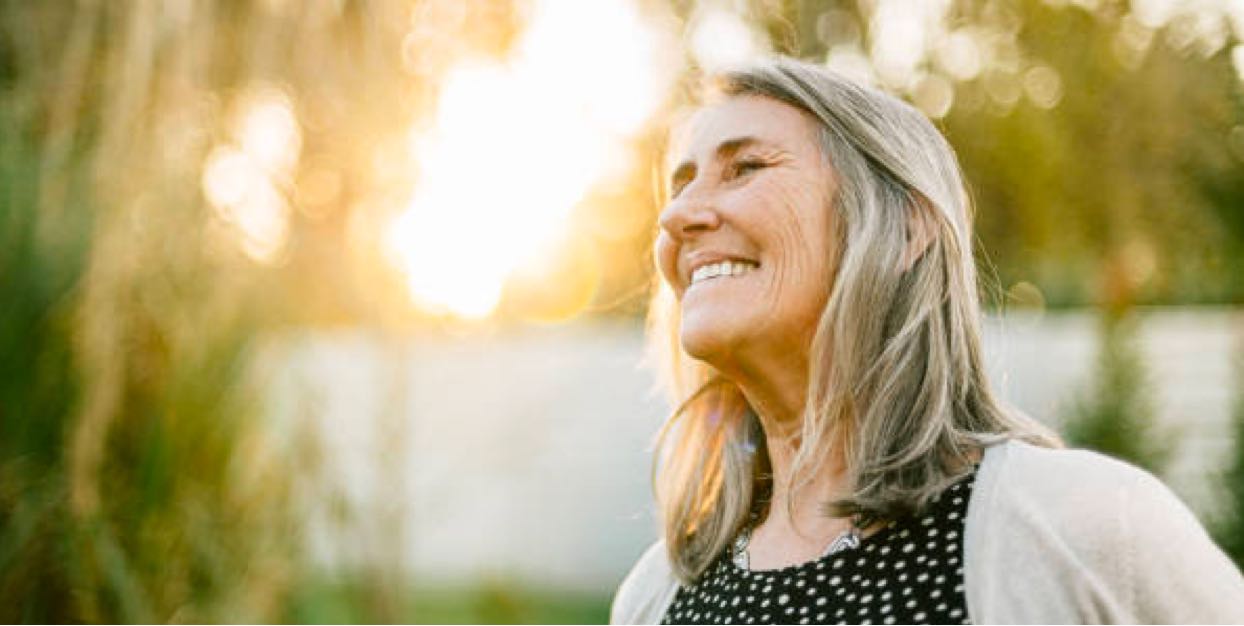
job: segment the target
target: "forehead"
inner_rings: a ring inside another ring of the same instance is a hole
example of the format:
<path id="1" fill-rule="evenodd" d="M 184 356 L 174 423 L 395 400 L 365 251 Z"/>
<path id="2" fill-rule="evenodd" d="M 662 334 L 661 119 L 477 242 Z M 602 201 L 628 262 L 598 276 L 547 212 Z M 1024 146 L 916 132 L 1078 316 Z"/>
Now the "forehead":
<path id="1" fill-rule="evenodd" d="M 699 108 L 684 122 L 676 127 L 673 134 L 669 156 L 673 161 L 698 160 L 711 157 L 714 150 L 723 142 L 742 137 L 750 137 L 793 153 L 810 156 L 819 155 L 817 140 L 817 123 L 811 115 L 795 107 L 769 97 L 754 95 L 740 95 L 727 97 Z"/>

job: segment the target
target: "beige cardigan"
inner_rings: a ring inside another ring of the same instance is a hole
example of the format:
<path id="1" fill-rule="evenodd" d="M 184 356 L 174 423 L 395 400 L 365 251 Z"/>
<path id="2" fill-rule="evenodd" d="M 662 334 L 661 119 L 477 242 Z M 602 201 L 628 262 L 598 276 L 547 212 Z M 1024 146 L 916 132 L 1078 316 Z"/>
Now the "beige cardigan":
<path id="1" fill-rule="evenodd" d="M 1044 449 L 1014 440 L 988 448 L 979 469 L 966 517 L 964 578 L 969 617 L 975 623 L 1244 623 L 1244 579 L 1228 558 L 1216 547 L 1191 512 L 1155 477 L 1129 465 L 1089 451 Z M 622 584 L 613 602 L 611 623 L 659 623 L 678 588 L 661 540 L 647 550 Z"/>

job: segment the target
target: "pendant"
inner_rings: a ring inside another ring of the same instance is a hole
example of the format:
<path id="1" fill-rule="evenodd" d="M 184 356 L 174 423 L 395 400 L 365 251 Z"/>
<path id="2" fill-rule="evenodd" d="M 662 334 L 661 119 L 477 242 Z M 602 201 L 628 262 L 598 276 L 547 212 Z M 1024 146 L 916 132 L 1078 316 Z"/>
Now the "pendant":
<path id="1" fill-rule="evenodd" d="M 749 559 L 747 549 L 750 539 L 750 535 L 751 531 L 750 527 L 746 527 L 735 540 L 731 549 L 732 553 L 731 557 L 735 566 L 745 570 L 749 569 Z"/>
<path id="2" fill-rule="evenodd" d="M 821 557 L 822 558 L 841 552 L 858 548 L 861 542 L 861 537 L 858 528 L 853 526 L 839 534 L 829 545 Z M 731 560 L 736 567 L 746 570 L 750 569 L 750 562 L 748 548 L 750 542 L 751 526 L 744 528 L 736 538 L 731 547 Z"/>
<path id="3" fill-rule="evenodd" d="M 858 531 L 854 526 L 839 535 L 828 547 L 823 557 L 831 555 L 848 550 L 858 548 L 860 544 L 860 536 Z"/>

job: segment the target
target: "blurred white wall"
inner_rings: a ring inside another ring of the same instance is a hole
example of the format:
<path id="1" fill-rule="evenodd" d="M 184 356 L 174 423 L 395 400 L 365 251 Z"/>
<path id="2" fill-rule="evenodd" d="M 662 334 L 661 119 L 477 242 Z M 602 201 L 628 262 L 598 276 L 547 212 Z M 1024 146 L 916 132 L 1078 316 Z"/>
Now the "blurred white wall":
<path id="1" fill-rule="evenodd" d="M 315 548 L 330 563 L 370 557 L 398 559 L 424 581 L 446 583 L 480 577 L 521 578 L 531 584 L 594 591 L 611 591 L 656 532 L 650 493 L 651 442 L 669 407 L 653 389 L 651 370 L 642 366 L 642 328 L 632 323 L 596 322 L 559 327 L 535 327 L 413 339 L 401 345 L 361 330 L 290 336 L 281 342 L 271 402 L 277 420 L 308 420 L 326 436 L 329 474 L 360 513 L 344 524 L 346 531 L 328 531 L 322 510 L 313 519 Z M 1162 423 L 1178 426 L 1183 436 L 1167 481 L 1197 509 L 1204 511 L 1212 494 L 1206 476 L 1229 452 L 1229 409 L 1236 390 L 1231 377 L 1232 350 L 1244 340 L 1244 314 L 1223 310 L 1155 310 L 1141 314 L 1141 342 Z M 995 381 L 1008 399 L 1041 420 L 1056 425 L 1068 402 L 1087 384 L 1096 362 L 1096 318 L 1086 313 L 1019 314 L 987 321 L 986 346 Z"/>

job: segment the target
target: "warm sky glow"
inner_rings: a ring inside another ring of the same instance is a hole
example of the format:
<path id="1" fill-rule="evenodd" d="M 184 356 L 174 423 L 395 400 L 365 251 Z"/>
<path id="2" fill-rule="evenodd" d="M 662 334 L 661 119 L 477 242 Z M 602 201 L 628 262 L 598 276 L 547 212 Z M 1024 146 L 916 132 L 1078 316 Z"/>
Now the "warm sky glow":
<path id="1" fill-rule="evenodd" d="M 418 170 L 413 199 L 388 232 L 388 248 L 405 274 L 412 297 L 421 308 L 468 318 L 486 317 L 496 307 L 508 275 L 567 235 L 564 229 L 571 211 L 596 182 L 625 168 L 625 139 L 639 129 L 663 98 L 675 67 L 662 57 L 662 38 L 629 0 L 584 3 L 573 0 L 542 0 L 534 4 L 529 22 L 509 58 L 502 61 L 462 61 L 444 76 L 434 119 L 428 127 L 416 129 L 411 142 Z"/>

